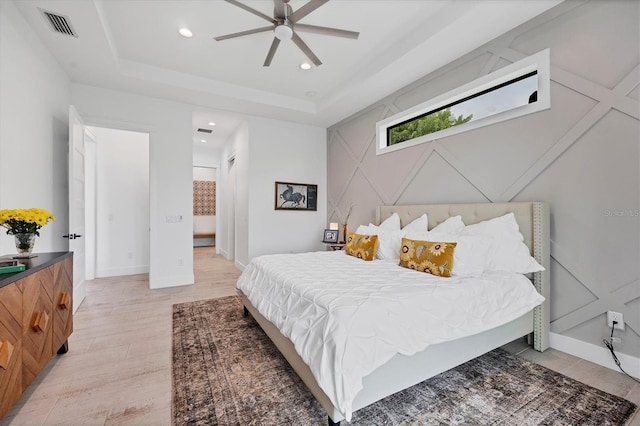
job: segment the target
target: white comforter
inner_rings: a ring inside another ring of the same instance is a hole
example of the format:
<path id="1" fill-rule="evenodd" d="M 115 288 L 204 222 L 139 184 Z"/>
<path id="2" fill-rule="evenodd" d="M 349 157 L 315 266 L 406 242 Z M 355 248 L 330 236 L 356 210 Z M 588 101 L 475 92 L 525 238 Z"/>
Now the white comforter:
<path id="1" fill-rule="evenodd" d="M 412 355 L 432 344 L 468 336 L 503 324 L 521 316 L 544 300 L 525 276 L 507 272 L 487 272 L 478 277 L 462 277 L 440 278 L 406 269 L 386 261 L 366 262 L 337 251 L 259 256 L 253 259 L 243 272 L 236 285 L 260 312 L 293 342 L 297 352 L 310 368 L 316 380 L 333 404 L 349 422 L 352 412 L 352 402 L 362 387 L 362 379 L 397 354 Z"/>

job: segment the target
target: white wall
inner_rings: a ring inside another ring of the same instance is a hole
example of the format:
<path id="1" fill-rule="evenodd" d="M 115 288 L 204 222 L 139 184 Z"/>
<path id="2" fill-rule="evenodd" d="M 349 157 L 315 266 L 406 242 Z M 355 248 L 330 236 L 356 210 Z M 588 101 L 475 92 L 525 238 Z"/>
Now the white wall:
<path id="1" fill-rule="evenodd" d="M 215 168 L 201 167 L 193 167 L 193 180 L 216 181 L 216 173 Z"/>
<path id="2" fill-rule="evenodd" d="M 322 249 L 321 239 L 326 220 L 326 132 L 324 128 L 256 117 L 247 117 L 223 149 L 219 184 L 227 205 L 217 211 L 222 224 L 217 235 L 219 253 L 234 260 L 237 267 L 244 268 L 252 258 L 263 254 L 276 253 L 302 252 Z M 274 207 L 275 181 L 283 181 L 318 184 L 318 211 L 275 211 Z M 228 158 L 235 155 L 235 182 L 230 178 Z M 231 210 L 235 217 L 229 217 Z M 231 240 L 235 237 L 234 245 Z"/>
<path id="3" fill-rule="evenodd" d="M 248 259 L 264 254 L 314 251 L 325 248 L 321 243 L 323 230 L 326 226 L 327 169 L 326 164 L 326 130 L 322 128 L 263 118 L 251 117 L 250 122 L 249 169 L 249 205 L 248 230 L 249 246 Z M 274 210 L 275 181 L 314 184 L 318 185 L 317 211 L 304 211 Z"/>
<path id="4" fill-rule="evenodd" d="M 35 247 L 34 252 L 64 251 L 68 250 L 68 241 L 61 236 L 68 232 L 68 172 L 67 165 L 68 143 L 68 109 L 70 101 L 70 82 L 64 72 L 35 35 L 11 2 L 0 1 L 0 209 L 40 207 L 52 212 L 57 219 L 41 229 Z M 0 254 L 16 253 L 13 237 L 7 236 L 2 227 L 0 234 Z"/>
<path id="5" fill-rule="evenodd" d="M 96 136 L 96 172 L 96 277 L 104 277 L 136 274 L 149 272 L 149 134 L 143 133 L 96 127 L 90 127 L 90 131 Z"/>
<path id="6" fill-rule="evenodd" d="M 221 150 L 217 148 L 210 147 L 205 144 L 197 144 L 193 146 L 193 165 L 200 167 L 210 167 L 217 168 L 220 166 L 221 158 Z"/>
<path id="7" fill-rule="evenodd" d="M 116 128 L 149 133 L 150 255 L 149 276 L 151 288 L 157 288 L 190 284 L 194 283 L 192 239 L 192 149 L 191 108 L 183 104 L 78 84 L 72 84 L 72 102 L 88 125 Z M 175 223 L 171 221 L 180 217 L 182 221 Z"/>
<path id="8" fill-rule="evenodd" d="M 0 208 L 39 206 L 51 210 L 58 219 L 43 229 L 35 250 L 67 250 L 67 241 L 57 237 L 66 233 L 68 223 L 67 202 L 68 105 L 73 104 L 88 125 L 149 133 L 150 223 L 150 287 L 155 288 L 193 283 L 192 217 L 192 168 L 193 164 L 207 166 L 216 165 L 215 155 L 194 158 L 192 138 L 192 116 L 193 106 L 79 84 L 71 85 L 64 73 L 34 36 L 17 28 L 29 28 L 11 3 L 0 1 L 2 24 L 0 28 L 0 121 Z M 253 256 L 274 251 L 303 251 L 318 248 L 326 216 L 326 170 L 318 171 L 325 168 L 326 140 L 317 136 L 325 131 L 312 126 L 302 126 L 287 122 L 249 117 L 253 121 L 241 124 L 230 143 L 217 160 L 220 165 L 220 187 L 224 189 L 224 203 L 235 200 L 235 214 L 232 222 L 228 217 L 218 230 L 218 243 L 230 247 L 228 224 L 235 224 L 235 245 L 233 253 L 226 253 L 242 268 Z M 273 206 L 275 180 L 318 183 L 318 212 L 275 212 Z M 231 152 L 236 155 L 235 199 L 230 192 L 226 159 Z M 13 240 L 3 234 L 0 238 L 1 252 L 14 252 Z M 29 158 L 32 164 L 29 173 L 25 175 L 23 163 L 17 162 L 15 158 Z M 178 223 L 167 223 L 167 216 L 184 218 Z M 14 184 L 18 178 L 23 183 L 19 187 Z"/>

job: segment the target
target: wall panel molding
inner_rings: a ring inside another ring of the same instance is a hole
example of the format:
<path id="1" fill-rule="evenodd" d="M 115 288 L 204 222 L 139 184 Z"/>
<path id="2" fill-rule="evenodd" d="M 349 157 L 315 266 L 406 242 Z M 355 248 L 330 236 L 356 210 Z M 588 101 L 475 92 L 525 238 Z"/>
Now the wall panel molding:
<path id="1" fill-rule="evenodd" d="M 630 11 L 640 15 L 640 3 L 613 0 L 606 2 L 565 2 L 444 67 L 422 78 L 329 129 L 329 158 L 336 148 L 351 153 L 354 147 L 366 147 L 361 155 L 349 155 L 348 173 L 329 162 L 328 174 L 350 178 L 329 180 L 329 220 L 342 217 L 352 201 L 356 206 L 350 228 L 373 220 L 374 199 L 390 205 L 418 197 L 420 203 L 465 202 L 476 196 L 492 202 L 536 200 L 550 201 L 552 218 L 552 275 L 558 277 L 554 285 L 552 332 L 597 346 L 608 332 L 605 318 L 607 309 L 624 313 L 627 330 L 617 333 L 623 340 L 622 353 L 640 357 L 640 318 L 634 308 L 640 299 L 639 265 L 640 251 L 640 218 L 631 216 L 640 206 L 640 103 L 634 96 L 640 84 L 640 22 L 630 19 Z M 541 46 L 551 48 L 551 80 L 553 85 L 551 115 L 539 113 L 491 126 L 489 130 L 479 129 L 380 156 L 375 159 L 375 120 L 370 113 L 380 107 L 382 118 L 422 102 L 534 53 L 527 51 Z M 463 177 L 446 187 L 447 195 L 433 189 L 435 184 L 442 188 L 443 182 L 424 181 L 438 174 Z M 575 65 L 557 52 L 569 53 L 581 65 L 587 58 L 602 57 L 602 61 L 590 63 L 590 71 Z M 496 166 L 512 164 L 524 164 L 521 170 L 504 168 L 501 175 L 496 175 Z M 543 149 L 529 149 L 536 138 L 522 136 L 538 132 Z M 604 211 L 612 209 L 627 212 L 625 217 L 605 217 Z M 341 128 L 366 129 L 358 134 L 351 132 L 348 138 L 340 137 Z M 615 52 L 625 51 L 625 57 L 612 57 L 610 46 L 616 46 Z M 583 45 L 583 40 L 601 40 L 601 45 Z M 573 306 L 563 306 L 562 300 L 573 300 Z M 616 19 L 599 19 L 603 12 Z M 605 170 L 617 164 L 625 169 Z M 562 268 L 562 273 L 553 274 L 553 268 Z M 619 268 L 610 274 L 606 268 Z"/>

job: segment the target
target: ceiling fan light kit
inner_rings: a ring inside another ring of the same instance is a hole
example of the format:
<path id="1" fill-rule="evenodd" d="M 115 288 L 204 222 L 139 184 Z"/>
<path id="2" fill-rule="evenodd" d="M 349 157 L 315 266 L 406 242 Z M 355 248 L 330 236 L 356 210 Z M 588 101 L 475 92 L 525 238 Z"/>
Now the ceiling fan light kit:
<path id="1" fill-rule="evenodd" d="M 314 65 L 319 66 L 323 63 L 320 60 L 300 37 L 296 31 L 301 31 L 343 38 L 358 39 L 358 32 L 305 24 L 299 24 L 297 22 L 330 0 L 310 0 L 294 12 L 289 4 L 289 0 L 274 0 L 274 16 L 270 17 L 255 9 L 244 4 L 237 0 L 224 0 L 229 3 L 270 22 L 272 26 L 258 28 L 215 37 L 216 42 L 271 30 L 274 32 L 274 37 L 263 66 L 269 67 L 279 45 L 280 41 L 292 40 Z"/>
<path id="2" fill-rule="evenodd" d="M 293 35 L 293 30 L 291 27 L 290 23 L 286 20 L 281 24 L 277 25 L 274 29 L 274 31 L 275 37 L 282 41 L 291 40 L 291 39 Z"/>

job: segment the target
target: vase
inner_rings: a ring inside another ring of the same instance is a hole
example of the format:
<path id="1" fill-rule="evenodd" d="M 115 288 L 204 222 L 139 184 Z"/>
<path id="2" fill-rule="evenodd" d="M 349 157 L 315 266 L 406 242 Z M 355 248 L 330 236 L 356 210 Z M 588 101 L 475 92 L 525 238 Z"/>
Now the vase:
<path id="1" fill-rule="evenodd" d="M 346 243 L 347 237 L 347 224 L 343 224 L 342 226 L 343 238 L 342 242 L 345 243 Z"/>
<path id="2" fill-rule="evenodd" d="M 18 252 L 18 257 L 28 257 L 30 256 L 34 246 L 36 235 L 35 233 L 18 233 L 14 234 L 14 238 L 17 252 Z"/>

